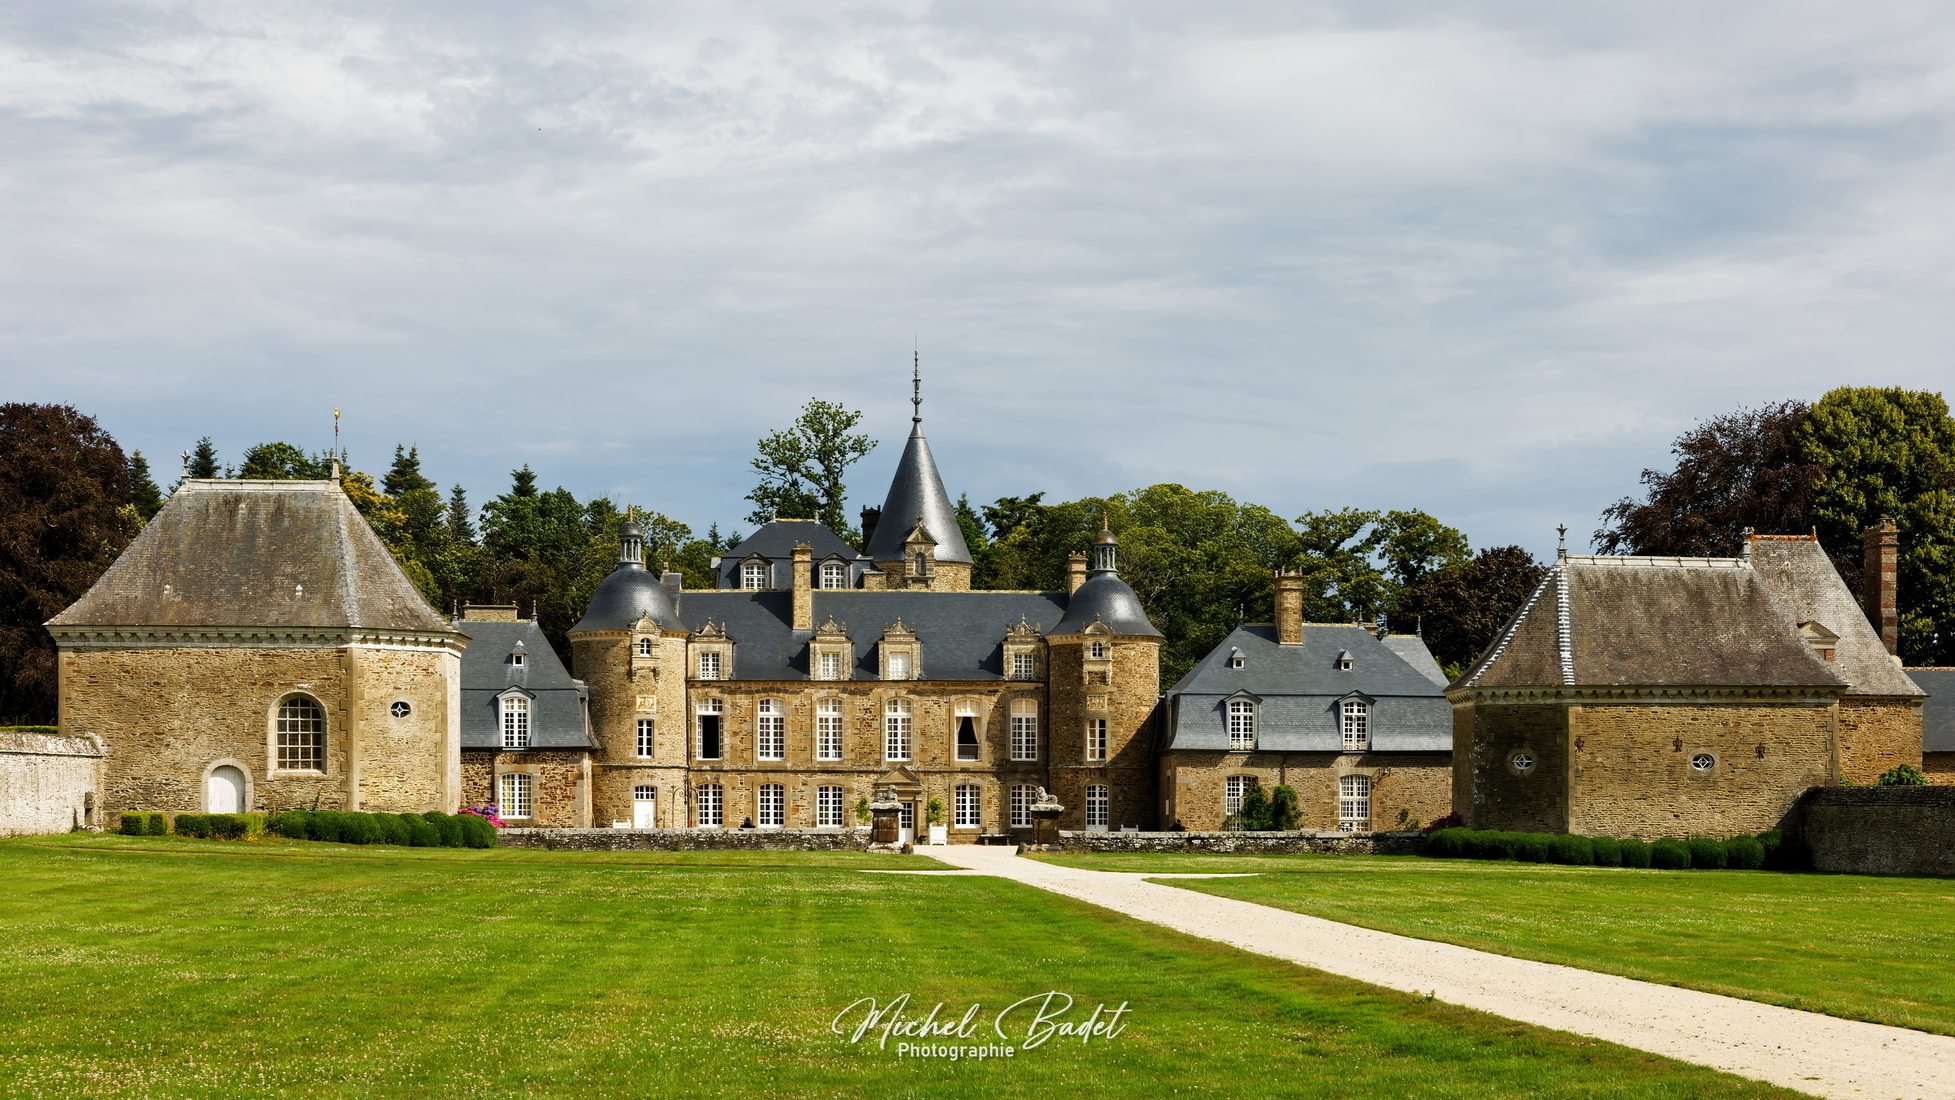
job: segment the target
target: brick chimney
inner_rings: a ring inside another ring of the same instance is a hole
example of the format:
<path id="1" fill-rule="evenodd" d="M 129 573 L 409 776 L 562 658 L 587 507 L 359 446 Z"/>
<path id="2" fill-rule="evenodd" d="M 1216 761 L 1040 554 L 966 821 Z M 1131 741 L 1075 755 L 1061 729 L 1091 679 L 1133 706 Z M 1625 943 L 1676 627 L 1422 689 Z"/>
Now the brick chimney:
<path id="1" fill-rule="evenodd" d="M 1898 604 L 1897 581 L 1898 559 L 1898 529 L 1891 517 L 1883 517 L 1878 523 L 1863 534 L 1863 605 L 1870 622 L 1878 632 L 1889 654 L 1898 653 Z"/>
<path id="2" fill-rule="evenodd" d="M 795 543 L 791 549 L 792 603 L 792 629 L 798 631 L 810 631 L 814 630 L 812 604 L 813 578 L 811 545 L 805 543 Z"/>
<path id="3" fill-rule="evenodd" d="M 1067 563 L 1067 579 L 1068 593 L 1075 593 L 1085 581 L 1087 574 L 1087 555 L 1082 552 L 1076 552 L 1068 556 Z"/>
<path id="4" fill-rule="evenodd" d="M 1303 580 L 1300 571 L 1278 570 L 1275 583 L 1275 614 L 1279 643 L 1283 645 L 1300 645 L 1302 641 Z"/>

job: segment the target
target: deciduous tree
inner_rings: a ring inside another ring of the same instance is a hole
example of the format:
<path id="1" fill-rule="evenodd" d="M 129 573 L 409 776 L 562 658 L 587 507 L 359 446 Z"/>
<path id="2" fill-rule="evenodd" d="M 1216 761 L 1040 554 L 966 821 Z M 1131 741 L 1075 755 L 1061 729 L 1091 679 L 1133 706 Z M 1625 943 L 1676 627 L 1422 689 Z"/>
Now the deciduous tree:
<path id="1" fill-rule="evenodd" d="M 777 518 L 815 519 L 837 533 L 848 532 L 844 476 L 849 467 L 872 451 L 876 444 L 867 434 L 855 430 L 863 415 L 838 403 L 811 399 L 788 429 L 763 436 L 757 443 L 759 454 L 751 464 L 762 480 L 746 497 L 756 505 L 749 521 L 762 524 Z"/>
<path id="2" fill-rule="evenodd" d="M 1492 643 L 1547 571 L 1521 546 L 1486 548 L 1468 561 L 1443 567 L 1402 592 L 1391 625 L 1400 632 L 1419 631 L 1432 653 L 1450 677 L 1458 675 Z"/>
<path id="3" fill-rule="evenodd" d="M 1645 499 L 1624 498 L 1606 509 L 1593 541 L 1600 552 L 1684 556 L 1730 556 L 1739 552 L 1747 527 L 1762 533 L 1798 533 L 1808 530 L 1813 522 L 1811 510 L 1824 467 L 1807 454 L 1800 435 L 1811 410 L 1801 401 L 1784 401 L 1711 417 L 1683 433 L 1671 447 L 1677 463 L 1672 470 L 1645 469 L 1641 475 Z"/>

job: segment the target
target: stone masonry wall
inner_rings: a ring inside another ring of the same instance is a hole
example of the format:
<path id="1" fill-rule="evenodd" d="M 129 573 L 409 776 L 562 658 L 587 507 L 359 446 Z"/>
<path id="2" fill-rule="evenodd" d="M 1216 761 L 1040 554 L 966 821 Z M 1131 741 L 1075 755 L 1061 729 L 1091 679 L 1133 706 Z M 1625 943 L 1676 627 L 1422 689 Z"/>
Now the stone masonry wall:
<path id="1" fill-rule="evenodd" d="M 1336 754 L 1332 753 L 1181 751 L 1164 754 L 1164 770 L 1171 785 L 1175 815 L 1186 829 L 1219 830 L 1225 817 L 1227 776 L 1251 775 L 1266 792 L 1286 783 L 1298 792 L 1305 830 L 1335 831 L 1339 829 L 1339 779 L 1346 775 L 1365 775 L 1372 779 L 1370 828 L 1419 827 L 1451 811 L 1452 771 L 1448 753 L 1387 754 Z"/>
<path id="2" fill-rule="evenodd" d="M 1810 852 L 1815 870 L 1832 873 L 1955 876 L 1955 790 L 1942 786 L 1918 787 L 1834 787 L 1812 790 L 1799 801 L 1797 827 Z"/>
<path id="3" fill-rule="evenodd" d="M 1469 827 L 1538 832 L 1563 832 L 1568 826 L 1568 718 L 1565 706 L 1557 702 L 1510 702 L 1502 700 L 1477 700 L 1455 707 L 1455 771 L 1470 773 L 1455 781 L 1456 808 Z M 1524 751 L 1535 761 L 1532 770 L 1523 775 L 1514 767 L 1515 755 Z"/>
<path id="4" fill-rule="evenodd" d="M 1922 768 L 1930 783 L 1937 785 L 1955 785 L 1955 752 L 1924 753 Z"/>
<path id="5" fill-rule="evenodd" d="M 592 735 L 598 747 L 592 758 L 591 823 L 600 826 L 633 819 L 634 788 L 645 784 L 655 788 L 659 824 L 682 827 L 686 822 L 686 772 L 691 736 L 690 717 L 686 703 L 688 647 L 684 636 L 610 632 L 580 635 L 572 641 L 573 672 L 588 687 Z M 637 723 L 642 718 L 653 722 L 653 753 L 648 757 L 638 756 Z M 641 636 L 653 639 L 655 658 L 638 657 L 636 646 Z"/>
<path id="6" fill-rule="evenodd" d="M 442 650 L 352 647 L 345 651 L 349 671 L 347 711 L 354 721 L 350 734 L 356 739 L 354 756 L 357 769 L 358 809 L 379 812 L 454 812 L 459 802 L 459 655 Z M 407 702 L 410 714 L 396 719 L 390 711 L 395 702 Z"/>
<path id="7" fill-rule="evenodd" d="M 93 737 L 22 731 L 0 731 L 0 836 L 60 833 L 100 824 L 101 816 L 97 803 L 103 745 Z"/>
<path id="8" fill-rule="evenodd" d="M 1900 764 L 1922 765 L 1923 703 L 1921 699 L 1885 699 L 1848 697 L 1841 698 L 1839 709 L 1839 776 L 1857 784 L 1871 785 L 1886 771 Z"/>
<path id="9" fill-rule="evenodd" d="M 1184 852 L 1274 854 L 1298 853 L 1408 855 L 1418 853 L 1422 838 L 1418 832 L 1341 833 L 1304 831 L 1265 833 L 1237 832 L 1087 832 L 1061 831 L 1059 850 L 1089 852 Z"/>
<path id="10" fill-rule="evenodd" d="M 585 752 L 573 750 L 470 750 L 464 754 L 462 771 L 464 775 L 463 804 L 472 805 L 499 801 L 500 776 L 509 772 L 532 775 L 533 816 L 522 823 L 539 828 L 587 828 L 591 826 L 588 808 L 589 770 Z M 501 807 L 506 817 L 509 807 Z"/>
<path id="11" fill-rule="evenodd" d="M 1046 648 L 1051 712 L 1046 743 L 1051 764 L 1050 789 L 1066 809 L 1060 818 L 1061 828 L 1085 830 L 1086 787 L 1099 784 L 1108 788 L 1108 827 L 1115 830 L 1127 826 L 1150 828 L 1160 824 L 1155 787 L 1154 739 L 1159 683 L 1159 643 L 1153 639 L 1110 637 L 1111 657 L 1107 661 L 1088 662 L 1080 637 L 1056 639 Z M 1107 719 L 1107 760 L 1098 763 L 1086 760 L 1087 722 L 1098 717 Z"/>
<path id="12" fill-rule="evenodd" d="M 504 847 L 578 851 L 683 850 L 863 850 L 868 847 L 870 830 L 865 826 L 840 829 L 719 830 L 679 829 L 632 830 L 626 829 L 542 829 L 511 828 L 502 830 L 497 841 Z"/>

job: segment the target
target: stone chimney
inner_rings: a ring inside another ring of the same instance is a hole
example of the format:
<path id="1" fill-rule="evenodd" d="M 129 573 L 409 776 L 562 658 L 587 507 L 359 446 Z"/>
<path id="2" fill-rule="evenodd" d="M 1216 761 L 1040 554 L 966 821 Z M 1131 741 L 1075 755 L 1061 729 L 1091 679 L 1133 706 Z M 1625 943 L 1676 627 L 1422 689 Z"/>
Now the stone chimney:
<path id="1" fill-rule="evenodd" d="M 863 507 L 860 512 L 861 524 L 862 546 L 866 549 L 872 542 L 875 532 L 878 527 L 882 511 L 880 507 Z"/>
<path id="2" fill-rule="evenodd" d="M 1275 614 L 1279 643 L 1283 645 L 1301 645 L 1302 639 L 1303 580 L 1300 571 L 1278 570 L 1275 583 Z"/>
<path id="3" fill-rule="evenodd" d="M 1891 655 L 1898 652 L 1898 603 L 1897 582 L 1898 560 L 1898 527 L 1891 518 L 1884 517 L 1878 523 L 1863 534 L 1863 606 L 1870 621 L 1880 635 L 1884 645 Z"/>
<path id="4" fill-rule="evenodd" d="M 1067 582 L 1069 594 L 1077 592 L 1086 579 L 1087 573 L 1087 555 L 1082 552 L 1076 552 L 1068 556 L 1067 563 Z"/>
<path id="5" fill-rule="evenodd" d="M 462 608 L 462 622 L 505 622 L 512 623 L 520 621 L 516 604 L 479 604 L 463 603 Z"/>
<path id="6" fill-rule="evenodd" d="M 812 549 L 808 543 L 795 543 L 791 549 L 792 599 L 792 629 L 798 631 L 810 631 L 814 630 L 812 603 L 813 582 Z"/>

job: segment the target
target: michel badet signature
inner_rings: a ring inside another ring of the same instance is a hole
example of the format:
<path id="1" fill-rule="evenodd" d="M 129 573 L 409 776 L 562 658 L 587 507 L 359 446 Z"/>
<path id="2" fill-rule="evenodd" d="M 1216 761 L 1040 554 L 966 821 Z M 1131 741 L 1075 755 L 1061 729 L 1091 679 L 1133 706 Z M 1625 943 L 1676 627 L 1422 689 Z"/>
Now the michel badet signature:
<path id="1" fill-rule="evenodd" d="M 1075 1039 L 1081 1043 L 1118 1037 L 1125 1029 L 1128 1001 L 1110 1009 L 1105 1003 L 1096 1004 L 1089 1012 L 1075 1012 L 1075 998 L 1057 990 L 1020 998 L 988 1018 L 996 1037 L 1021 1049 L 1035 1049 L 1054 1039 Z M 879 1046 L 886 1047 L 893 1040 L 927 1039 L 967 1042 L 976 1038 L 984 1020 L 984 1005 L 975 1002 L 956 1015 L 940 1001 L 920 1016 L 911 1012 L 911 996 L 906 992 L 884 1003 L 872 997 L 860 998 L 842 1010 L 831 1023 L 831 1030 L 856 1044 L 873 1035 Z"/>

